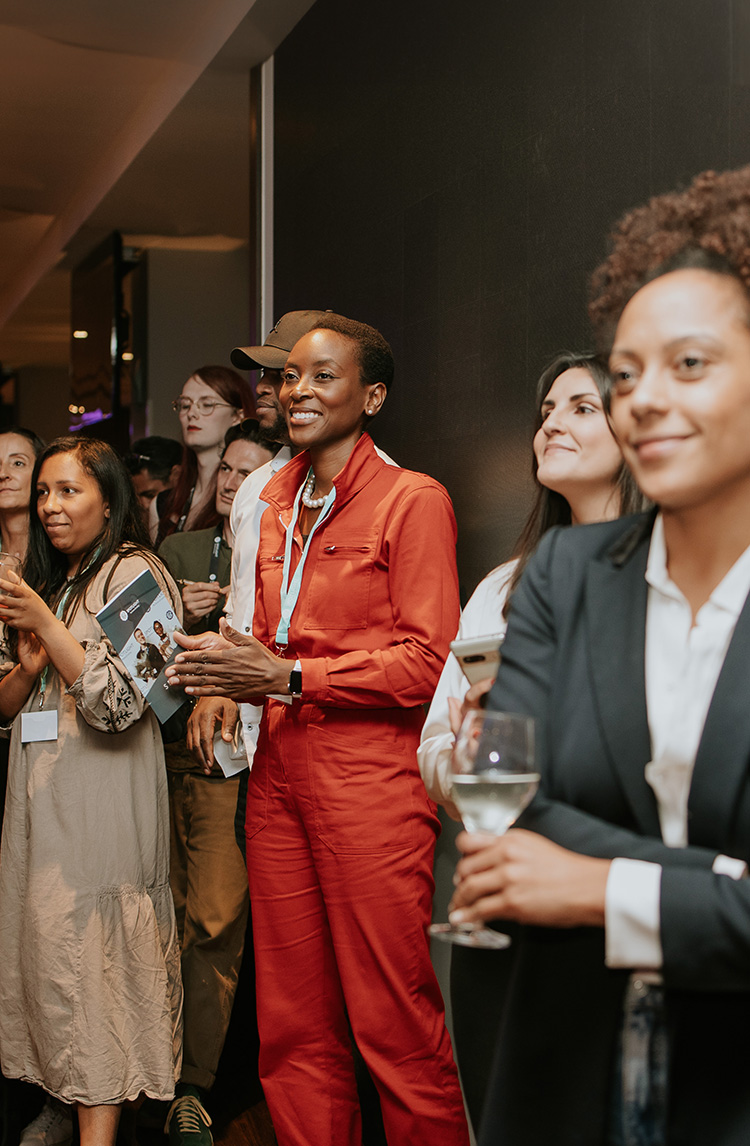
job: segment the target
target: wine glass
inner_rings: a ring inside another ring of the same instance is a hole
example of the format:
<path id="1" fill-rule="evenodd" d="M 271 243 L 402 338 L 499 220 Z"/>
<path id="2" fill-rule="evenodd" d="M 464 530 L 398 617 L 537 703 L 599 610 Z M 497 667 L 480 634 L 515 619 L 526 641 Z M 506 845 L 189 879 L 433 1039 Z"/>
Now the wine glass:
<path id="1" fill-rule="evenodd" d="M 530 802 L 538 788 L 540 777 L 536 767 L 533 718 L 518 714 L 472 710 L 464 718 L 453 753 L 451 796 L 461 815 L 464 826 L 468 832 L 483 832 L 498 836 L 504 834 Z M 432 924 L 427 932 L 436 938 L 464 946 L 501 949 L 509 945 L 510 937 L 476 923 L 452 924 Z"/>

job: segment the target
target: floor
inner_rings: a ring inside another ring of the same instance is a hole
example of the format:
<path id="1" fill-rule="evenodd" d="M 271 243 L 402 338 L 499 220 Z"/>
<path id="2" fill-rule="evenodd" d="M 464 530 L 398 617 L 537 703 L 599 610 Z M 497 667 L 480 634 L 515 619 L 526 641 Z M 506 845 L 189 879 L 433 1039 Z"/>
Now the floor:
<path id="1" fill-rule="evenodd" d="M 275 1146 L 276 1140 L 270 1116 L 264 1101 L 261 1101 L 241 1113 L 228 1123 L 222 1131 L 214 1135 L 215 1146 Z"/>

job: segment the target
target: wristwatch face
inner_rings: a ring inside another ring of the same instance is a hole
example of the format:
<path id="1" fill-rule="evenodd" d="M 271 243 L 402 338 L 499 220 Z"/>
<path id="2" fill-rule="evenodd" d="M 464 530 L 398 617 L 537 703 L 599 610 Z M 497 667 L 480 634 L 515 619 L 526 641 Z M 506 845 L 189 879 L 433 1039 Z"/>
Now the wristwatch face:
<path id="1" fill-rule="evenodd" d="M 302 692 L 302 675 L 300 670 L 294 669 L 290 672 L 289 683 L 289 688 L 290 694 L 294 697 L 300 697 Z"/>

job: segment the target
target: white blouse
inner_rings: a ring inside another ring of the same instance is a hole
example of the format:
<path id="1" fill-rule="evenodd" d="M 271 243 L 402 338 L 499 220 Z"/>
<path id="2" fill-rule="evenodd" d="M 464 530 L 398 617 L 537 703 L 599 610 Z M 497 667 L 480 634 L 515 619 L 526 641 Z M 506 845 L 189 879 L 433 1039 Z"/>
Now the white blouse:
<path id="1" fill-rule="evenodd" d="M 448 703 L 448 697 L 455 697 L 461 702 L 469 689 L 469 683 L 454 655 L 450 653 L 442 672 L 422 730 L 418 759 L 421 774 L 429 795 L 435 802 L 443 805 L 448 813 L 457 821 L 461 819 L 450 797 L 451 756 L 455 738 L 451 730 Z M 510 581 L 517 564 L 517 560 L 512 560 L 495 569 L 481 581 L 462 613 L 457 636 L 460 639 L 506 633 L 506 623 L 503 613 Z"/>

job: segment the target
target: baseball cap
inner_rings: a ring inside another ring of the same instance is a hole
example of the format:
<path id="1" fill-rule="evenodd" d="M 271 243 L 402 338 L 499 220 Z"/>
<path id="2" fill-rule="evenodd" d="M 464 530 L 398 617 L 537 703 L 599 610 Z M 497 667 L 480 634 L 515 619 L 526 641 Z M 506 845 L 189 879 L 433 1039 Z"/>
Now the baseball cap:
<path id="1" fill-rule="evenodd" d="M 236 368 L 246 370 L 265 368 L 278 370 L 283 367 L 292 348 L 299 339 L 313 328 L 315 324 L 332 311 L 300 310 L 285 313 L 278 321 L 270 332 L 262 346 L 236 347 L 231 352 L 231 362 Z"/>

